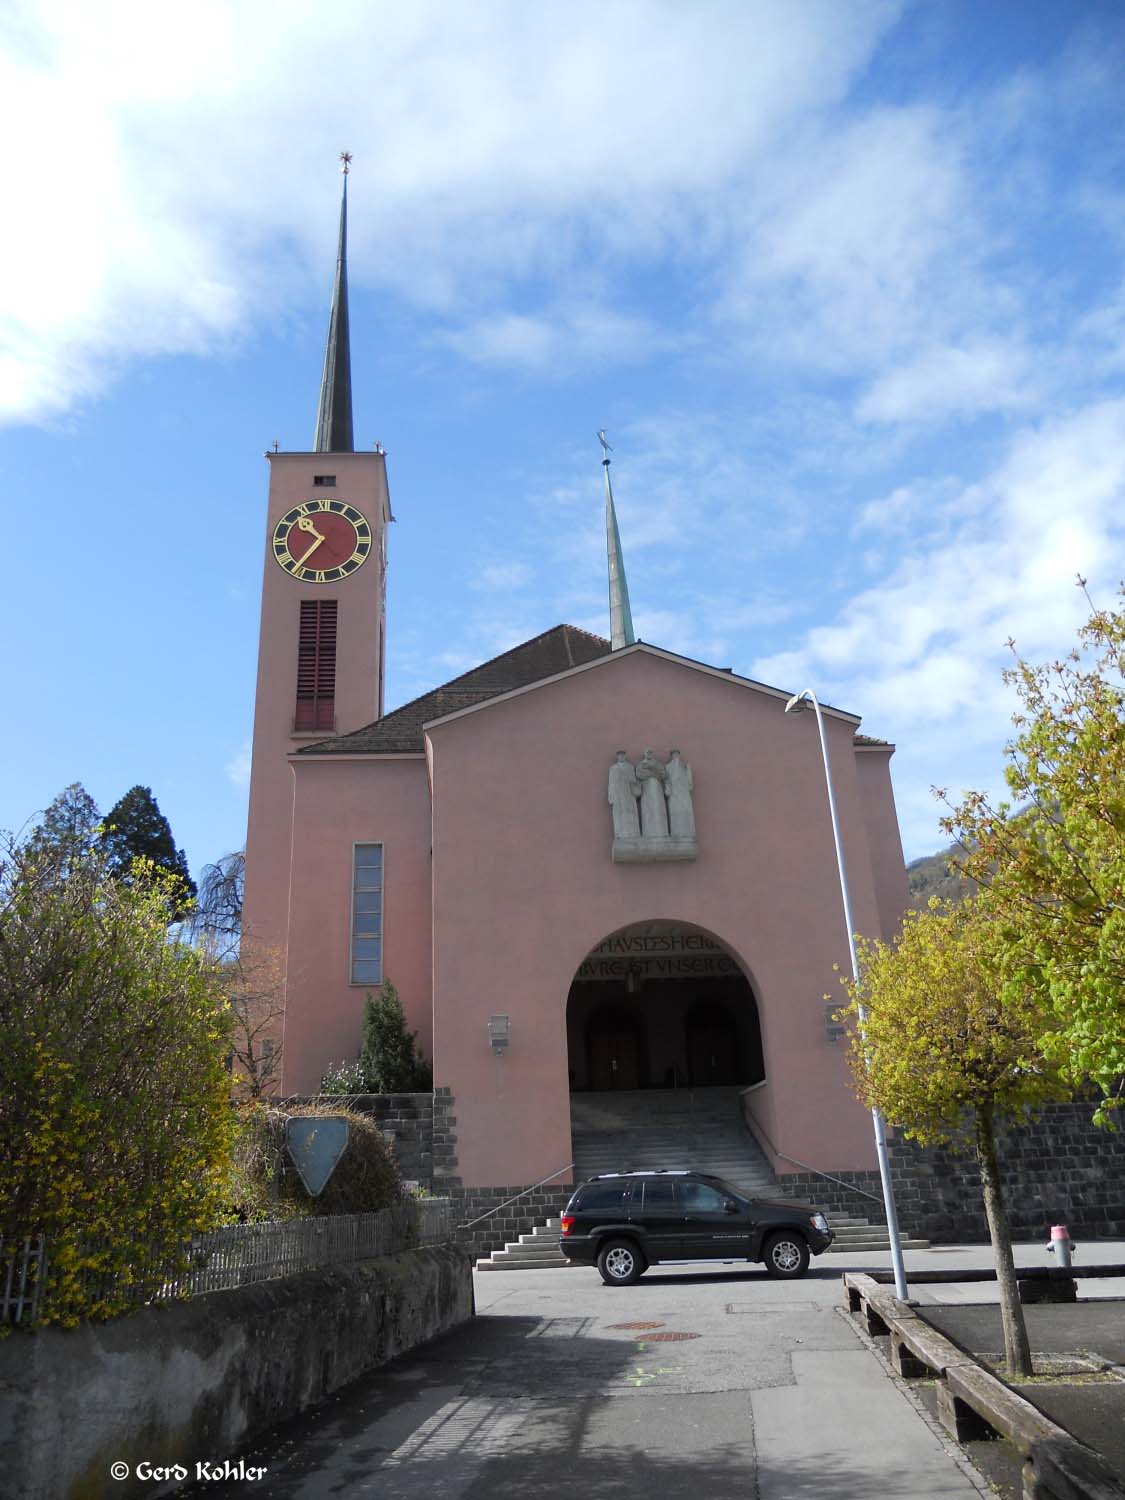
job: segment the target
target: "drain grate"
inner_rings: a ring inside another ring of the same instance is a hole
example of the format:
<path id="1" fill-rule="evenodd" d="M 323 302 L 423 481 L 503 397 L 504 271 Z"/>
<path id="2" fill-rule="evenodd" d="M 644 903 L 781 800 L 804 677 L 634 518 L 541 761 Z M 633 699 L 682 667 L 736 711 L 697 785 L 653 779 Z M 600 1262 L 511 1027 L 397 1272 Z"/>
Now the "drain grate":
<path id="1" fill-rule="evenodd" d="M 660 1342 L 674 1342 L 695 1339 L 702 1336 L 698 1333 L 685 1331 L 666 1331 L 648 1335 L 645 1343 Z"/>
<path id="2" fill-rule="evenodd" d="M 614 1325 L 608 1325 L 609 1329 L 627 1331 L 657 1329 L 664 1326 L 662 1322 L 656 1321 L 636 1321 L 632 1322 L 627 1322 Z"/>

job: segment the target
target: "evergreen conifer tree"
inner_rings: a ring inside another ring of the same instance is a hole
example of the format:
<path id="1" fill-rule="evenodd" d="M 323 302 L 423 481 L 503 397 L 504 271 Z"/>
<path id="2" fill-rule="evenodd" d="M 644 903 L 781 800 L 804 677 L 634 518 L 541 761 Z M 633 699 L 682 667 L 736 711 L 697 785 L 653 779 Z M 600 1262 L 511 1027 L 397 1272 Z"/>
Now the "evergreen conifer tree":
<path id="1" fill-rule="evenodd" d="M 161 812 L 150 788 L 137 785 L 130 789 L 111 810 L 105 820 L 104 844 L 107 856 L 107 870 L 111 877 L 128 881 L 134 858 L 149 860 L 159 870 L 168 872 L 182 883 L 183 900 L 177 903 L 175 914 L 178 918 L 196 894 L 196 885 L 191 878 L 184 850 L 176 848 L 168 820 Z"/>
<path id="2" fill-rule="evenodd" d="M 80 782 L 74 782 L 58 794 L 44 811 L 40 821 L 27 840 L 24 853 L 28 864 L 37 866 L 49 880 L 65 880 L 77 864 L 81 863 L 97 840 L 101 816 L 95 803 Z"/>
<path id="3" fill-rule="evenodd" d="M 427 1091 L 432 1088 L 432 1067 L 417 1047 L 417 1032 L 408 1031 L 404 1011 L 394 986 L 385 979 L 377 996 L 368 995 L 365 1003 L 360 1062 L 367 1090 L 373 1093 L 385 1093 Z"/>

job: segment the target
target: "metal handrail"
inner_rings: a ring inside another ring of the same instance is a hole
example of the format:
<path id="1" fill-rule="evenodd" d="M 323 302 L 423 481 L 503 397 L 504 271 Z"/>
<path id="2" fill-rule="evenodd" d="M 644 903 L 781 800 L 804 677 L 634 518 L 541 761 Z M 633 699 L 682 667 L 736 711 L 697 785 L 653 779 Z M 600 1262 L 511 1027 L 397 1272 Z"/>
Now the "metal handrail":
<path id="1" fill-rule="evenodd" d="M 756 1120 L 752 1125 L 747 1121 L 752 1134 L 761 1136 L 770 1152 L 776 1157 L 824 1179 L 833 1182 L 849 1191 L 867 1197 L 882 1207 L 883 1203 L 881 1197 L 833 1175 L 781 1152 L 775 1147 L 766 1132 Z"/>
<path id="2" fill-rule="evenodd" d="M 466 1229 L 472 1227 L 495 1214 L 505 1207 L 573 1168 L 576 1163 L 572 1161 L 536 1183 L 524 1189 L 473 1220 L 464 1222 L 456 1226 L 457 1229 Z"/>

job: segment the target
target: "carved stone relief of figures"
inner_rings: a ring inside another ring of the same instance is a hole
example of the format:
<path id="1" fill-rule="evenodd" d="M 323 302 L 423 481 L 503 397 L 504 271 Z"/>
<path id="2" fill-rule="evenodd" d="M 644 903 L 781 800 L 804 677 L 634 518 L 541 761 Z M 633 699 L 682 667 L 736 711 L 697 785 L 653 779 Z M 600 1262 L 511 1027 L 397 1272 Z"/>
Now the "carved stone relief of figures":
<path id="1" fill-rule="evenodd" d="M 615 862 L 652 862 L 696 859 L 698 851 L 693 803 L 694 780 L 690 766 L 683 761 L 680 750 L 671 750 L 667 763 L 659 760 L 651 748 L 646 748 L 635 766 L 624 751 L 618 751 L 609 772 L 608 800 L 612 810 L 614 829 L 612 857 Z"/>

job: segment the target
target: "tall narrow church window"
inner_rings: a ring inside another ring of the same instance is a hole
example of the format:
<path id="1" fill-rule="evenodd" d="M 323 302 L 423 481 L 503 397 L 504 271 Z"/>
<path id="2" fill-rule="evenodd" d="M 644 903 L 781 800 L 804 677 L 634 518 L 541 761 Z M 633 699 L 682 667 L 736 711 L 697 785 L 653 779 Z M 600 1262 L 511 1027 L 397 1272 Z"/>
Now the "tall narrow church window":
<path id="1" fill-rule="evenodd" d="M 302 600 L 300 604 L 300 613 L 295 726 L 296 731 L 334 730 L 335 725 L 335 707 L 334 703 L 337 629 L 337 600 Z"/>
<path id="2" fill-rule="evenodd" d="M 382 910 L 383 888 L 383 846 L 379 844 L 354 844 L 350 966 L 350 983 L 376 985 L 382 981 Z"/>

